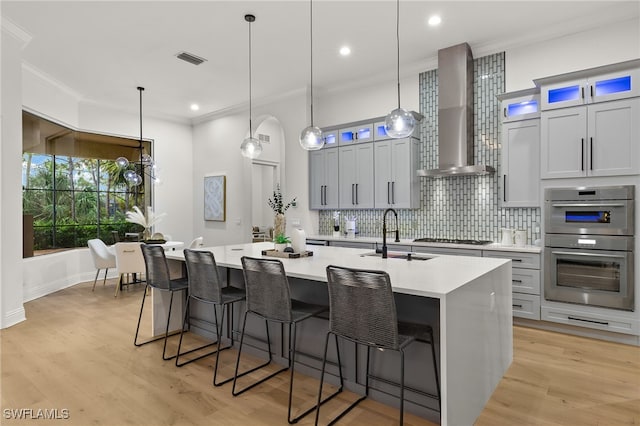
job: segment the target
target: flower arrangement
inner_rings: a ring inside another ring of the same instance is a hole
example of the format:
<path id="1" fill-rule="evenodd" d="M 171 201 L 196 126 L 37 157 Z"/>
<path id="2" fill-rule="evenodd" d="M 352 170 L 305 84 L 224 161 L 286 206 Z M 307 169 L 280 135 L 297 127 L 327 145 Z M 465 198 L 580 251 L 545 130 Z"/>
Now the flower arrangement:
<path id="1" fill-rule="evenodd" d="M 163 213 L 155 215 L 151 206 L 147 206 L 147 216 L 136 206 L 132 206 L 134 211 L 130 211 L 126 212 L 126 221 L 132 223 L 138 224 L 144 227 L 146 232 L 148 232 L 152 226 L 160 221 L 167 213 Z"/>
<path id="2" fill-rule="evenodd" d="M 295 203 L 296 199 L 295 197 L 290 201 L 286 204 L 283 204 L 283 198 L 279 184 L 277 184 L 276 188 L 273 193 L 273 198 L 270 198 L 267 200 L 268 204 L 276 214 L 284 214 L 285 211 Z"/>

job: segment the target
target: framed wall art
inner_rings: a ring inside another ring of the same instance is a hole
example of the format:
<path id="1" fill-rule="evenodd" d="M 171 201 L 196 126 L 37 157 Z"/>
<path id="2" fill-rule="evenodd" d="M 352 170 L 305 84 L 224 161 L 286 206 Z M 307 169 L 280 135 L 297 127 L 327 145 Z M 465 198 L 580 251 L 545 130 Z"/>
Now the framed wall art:
<path id="1" fill-rule="evenodd" d="M 213 175 L 204 177 L 204 219 L 212 221 L 226 221 L 226 175 Z"/>

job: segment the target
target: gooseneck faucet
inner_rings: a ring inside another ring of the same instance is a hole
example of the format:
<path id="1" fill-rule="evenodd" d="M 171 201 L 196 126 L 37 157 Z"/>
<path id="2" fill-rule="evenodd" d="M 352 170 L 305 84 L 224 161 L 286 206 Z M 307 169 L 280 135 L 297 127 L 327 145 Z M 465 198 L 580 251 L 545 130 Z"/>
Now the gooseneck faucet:
<path id="1" fill-rule="evenodd" d="M 387 251 L 386 238 L 387 232 L 386 217 L 388 212 L 392 212 L 395 217 L 395 242 L 400 242 L 399 238 L 398 215 L 396 211 L 392 208 L 388 208 L 384 211 L 383 218 L 383 227 L 382 231 L 383 235 L 382 254 L 382 258 L 387 258 Z"/>

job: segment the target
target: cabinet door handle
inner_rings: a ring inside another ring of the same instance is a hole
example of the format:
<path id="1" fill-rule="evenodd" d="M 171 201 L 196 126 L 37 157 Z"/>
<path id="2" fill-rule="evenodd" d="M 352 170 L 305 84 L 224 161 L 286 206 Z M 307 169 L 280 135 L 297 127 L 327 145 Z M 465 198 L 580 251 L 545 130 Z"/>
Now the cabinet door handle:
<path id="1" fill-rule="evenodd" d="M 395 204 L 395 181 L 392 181 L 391 185 L 392 195 L 392 204 Z"/>
<path id="2" fill-rule="evenodd" d="M 359 204 L 358 199 L 358 185 L 356 182 L 355 187 L 355 204 L 357 205 Z"/>
<path id="3" fill-rule="evenodd" d="M 522 280 L 512 279 L 512 282 L 515 283 L 522 283 Z"/>
<path id="4" fill-rule="evenodd" d="M 609 324 L 609 322 L 586 319 L 569 316 L 567 318 L 568 320 L 586 322 L 591 323 L 608 326 Z"/>
<path id="5" fill-rule="evenodd" d="M 593 137 L 590 137 L 590 154 L 589 152 L 590 158 L 590 170 L 593 170 Z"/>
<path id="6" fill-rule="evenodd" d="M 324 188 L 324 201 L 325 205 L 328 205 L 327 196 L 327 185 L 325 185 Z"/>
<path id="7" fill-rule="evenodd" d="M 390 184 L 391 184 L 388 180 L 387 185 L 387 204 L 391 204 L 390 191 Z"/>
<path id="8" fill-rule="evenodd" d="M 503 202 L 505 202 L 507 201 L 506 188 L 506 184 L 507 176 L 505 173 L 503 176 Z"/>
<path id="9" fill-rule="evenodd" d="M 581 87 L 581 98 L 584 99 L 585 97 L 584 91 L 584 87 Z"/>
<path id="10" fill-rule="evenodd" d="M 581 138 L 581 170 L 584 171 L 584 138 Z"/>
<path id="11" fill-rule="evenodd" d="M 521 304 L 512 304 L 512 307 L 515 308 L 523 308 L 523 305 Z"/>
<path id="12" fill-rule="evenodd" d="M 506 119 L 507 115 L 507 108 L 503 108 L 503 115 Z"/>
<path id="13" fill-rule="evenodd" d="M 352 198 L 352 205 L 355 204 L 354 190 L 355 184 L 352 184 L 352 194 L 351 192 Z"/>
<path id="14" fill-rule="evenodd" d="M 358 139 L 358 132 L 353 132 L 352 135 L 353 135 L 353 139 L 356 140 Z"/>
<path id="15" fill-rule="evenodd" d="M 590 97 L 593 98 L 594 96 L 593 85 L 588 86 L 590 87 Z"/>

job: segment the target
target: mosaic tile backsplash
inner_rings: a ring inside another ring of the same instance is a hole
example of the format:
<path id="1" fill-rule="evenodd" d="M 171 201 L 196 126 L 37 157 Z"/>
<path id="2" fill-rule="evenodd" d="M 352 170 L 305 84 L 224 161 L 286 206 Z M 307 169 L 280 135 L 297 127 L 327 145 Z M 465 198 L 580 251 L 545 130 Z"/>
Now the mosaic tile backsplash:
<path id="1" fill-rule="evenodd" d="M 540 208 L 499 208 L 498 195 L 501 191 L 500 170 L 500 141 L 499 102 L 495 96 L 504 92 L 505 67 L 504 52 L 474 59 L 474 163 L 492 165 L 497 170 L 496 174 L 484 176 L 464 176 L 441 178 L 420 178 L 420 209 L 399 209 L 400 238 L 411 238 L 430 237 L 500 241 L 502 228 L 525 229 L 528 233 L 528 245 L 540 237 L 538 229 L 541 218 Z M 431 70 L 420 74 L 420 112 L 425 118 L 421 121 L 420 168 L 433 169 L 438 167 L 438 70 Z M 340 210 L 340 219 L 356 218 L 359 235 L 375 237 L 380 237 L 383 210 Z M 334 211 L 319 211 L 319 230 L 321 234 L 329 234 L 333 231 Z"/>

